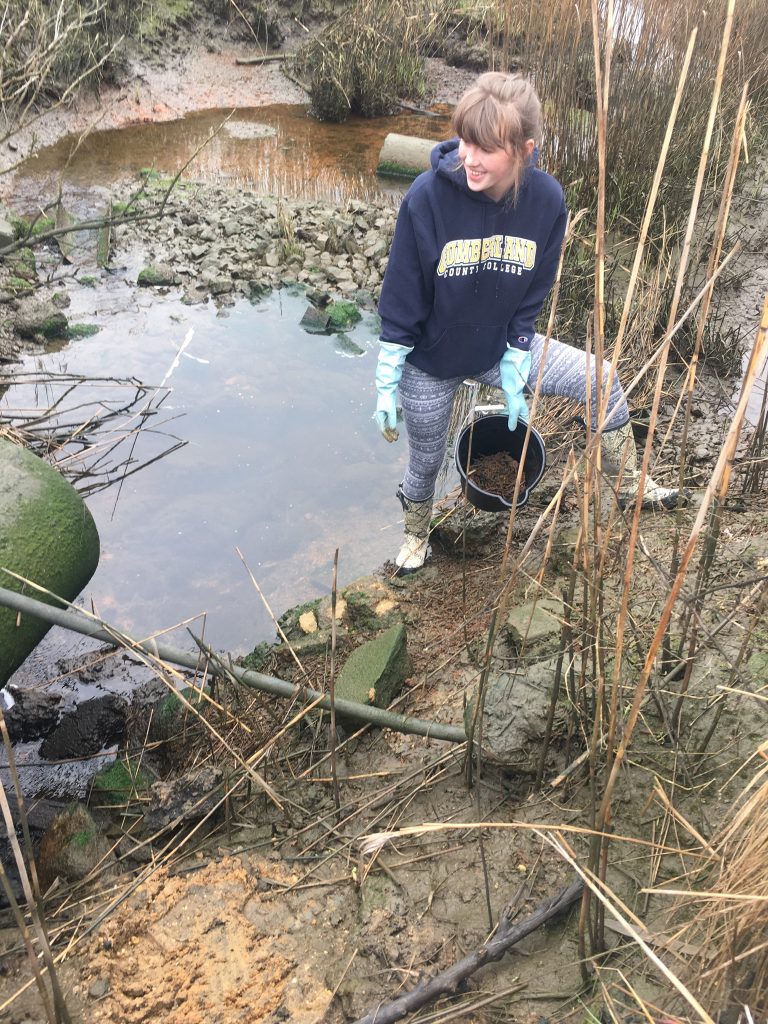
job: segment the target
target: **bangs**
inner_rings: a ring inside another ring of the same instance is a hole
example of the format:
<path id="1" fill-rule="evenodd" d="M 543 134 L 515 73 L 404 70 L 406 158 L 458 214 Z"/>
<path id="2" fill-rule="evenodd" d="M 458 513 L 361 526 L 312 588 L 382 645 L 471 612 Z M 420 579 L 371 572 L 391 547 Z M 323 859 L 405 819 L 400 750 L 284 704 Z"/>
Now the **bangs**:
<path id="1" fill-rule="evenodd" d="M 500 103 L 494 97 L 485 95 L 474 96 L 470 93 L 461 100 L 455 109 L 452 119 L 452 127 L 456 135 L 464 141 L 479 146 L 482 150 L 507 149 L 510 145 L 514 148 L 521 144 L 520 135 L 520 120 L 514 109 Z"/>
<path id="2" fill-rule="evenodd" d="M 479 97 L 473 101 L 467 97 L 468 102 L 460 102 L 455 109 L 452 119 L 452 128 L 456 135 L 463 140 L 487 151 L 505 147 L 505 133 L 501 124 L 502 112 L 495 103 L 489 103 L 487 99 Z"/>

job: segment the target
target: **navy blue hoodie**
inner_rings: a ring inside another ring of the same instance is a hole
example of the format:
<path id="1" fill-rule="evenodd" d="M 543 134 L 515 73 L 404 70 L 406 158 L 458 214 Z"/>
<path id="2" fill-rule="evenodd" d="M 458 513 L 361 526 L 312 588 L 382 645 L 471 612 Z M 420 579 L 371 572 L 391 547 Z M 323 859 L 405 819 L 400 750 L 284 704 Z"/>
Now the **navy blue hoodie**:
<path id="1" fill-rule="evenodd" d="M 534 322 L 555 278 L 567 217 L 562 188 L 554 178 L 530 164 L 526 169 L 516 203 L 503 200 L 496 202 L 483 192 L 471 192 L 457 154 L 458 138 L 437 145 L 431 155 L 432 169 L 416 178 L 402 202 L 379 302 L 382 340 L 413 348 L 406 360 L 431 375 L 442 379 L 481 373 L 498 363 L 508 344 L 527 350 L 534 333 Z"/>

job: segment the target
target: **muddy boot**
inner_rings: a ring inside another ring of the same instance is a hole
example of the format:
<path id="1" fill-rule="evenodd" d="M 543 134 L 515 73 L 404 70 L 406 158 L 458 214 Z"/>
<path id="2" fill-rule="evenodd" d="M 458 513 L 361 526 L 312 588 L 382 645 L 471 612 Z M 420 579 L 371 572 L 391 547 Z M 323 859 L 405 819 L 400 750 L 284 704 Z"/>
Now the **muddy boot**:
<path id="1" fill-rule="evenodd" d="M 601 451 L 606 470 L 617 474 L 623 463 L 624 467 L 617 497 L 618 504 L 623 509 L 634 505 L 640 475 L 638 467 L 638 457 L 631 425 L 628 423 L 621 428 L 604 433 L 601 442 Z M 689 493 L 687 489 L 682 492 L 675 488 L 670 488 L 659 485 L 648 475 L 646 475 L 641 509 L 670 510 L 687 504 Z"/>
<path id="2" fill-rule="evenodd" d="M 395 559 L 397 568 L 396 575 L 403 576 L 419 570 L 423 565 L 431 550 L 428 543 L 430 525 L 432 517 L 433 497 L 420 502 L 413 501 L 405 496 L 400 486 L 396 495 L 400 501 L 404 510 L 405 532 L 403 544 Z"/>

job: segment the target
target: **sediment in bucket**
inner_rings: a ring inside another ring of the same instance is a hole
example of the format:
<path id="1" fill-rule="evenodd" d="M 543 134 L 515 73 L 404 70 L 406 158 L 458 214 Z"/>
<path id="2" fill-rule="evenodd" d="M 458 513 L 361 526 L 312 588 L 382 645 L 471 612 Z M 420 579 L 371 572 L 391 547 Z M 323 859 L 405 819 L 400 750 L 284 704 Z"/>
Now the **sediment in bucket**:
<path id="1" fill-rule="evenodd" d="M 480 457 L 506 452 L 520 462 L 527 428 L 527 423 L 519 422 L 515 431 L 509 431 L 507 414 L 482 416 L 466 426 L 460 434 L 455 449 L 455 461 L 460 477 L 462 490 L 471 504 L 481 510 L 490 512 L 509 511 L 512 503 L 500 495 L 484 490 L 476 485 L 471 478 L 472 461 Z M 520 467 L 524 475 L 524 482 L 520 488 L 517 504 L 518 508 L 525 505 L 531 492 L 540 482 L 546 467 L 546 451 L 543 439 L 536 429 L 532 428 L 524 465 Z"/>

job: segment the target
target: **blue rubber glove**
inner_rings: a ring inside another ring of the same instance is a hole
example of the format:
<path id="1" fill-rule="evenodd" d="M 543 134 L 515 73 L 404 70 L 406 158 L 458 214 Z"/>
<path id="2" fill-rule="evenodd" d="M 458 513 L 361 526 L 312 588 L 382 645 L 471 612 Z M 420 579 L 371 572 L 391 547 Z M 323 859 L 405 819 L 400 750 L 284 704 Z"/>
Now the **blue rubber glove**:
<path id="1" fill-rule="evenodd" d="M 409 347 L 381 341 L 375 379 L 377 392 L 377 403 L 375 417 L 382 435 L 389 443 L 398 440 L 396 400 L 397 388 L 401 378 L 406 357 L 411 350 Z"/>
<path id="2" fill-rule="evenodd" d="M 507 400 L 509 414 L 508 425 L 510 431 L 515 431 L 519 419 L 528 422 L 528 409 L 524 396 L 524 390 L 531 368 L 531 353 L 515 347 L 509 347 L 501 359 L 499 365 L 501 380 L 501 385 Z"/>

